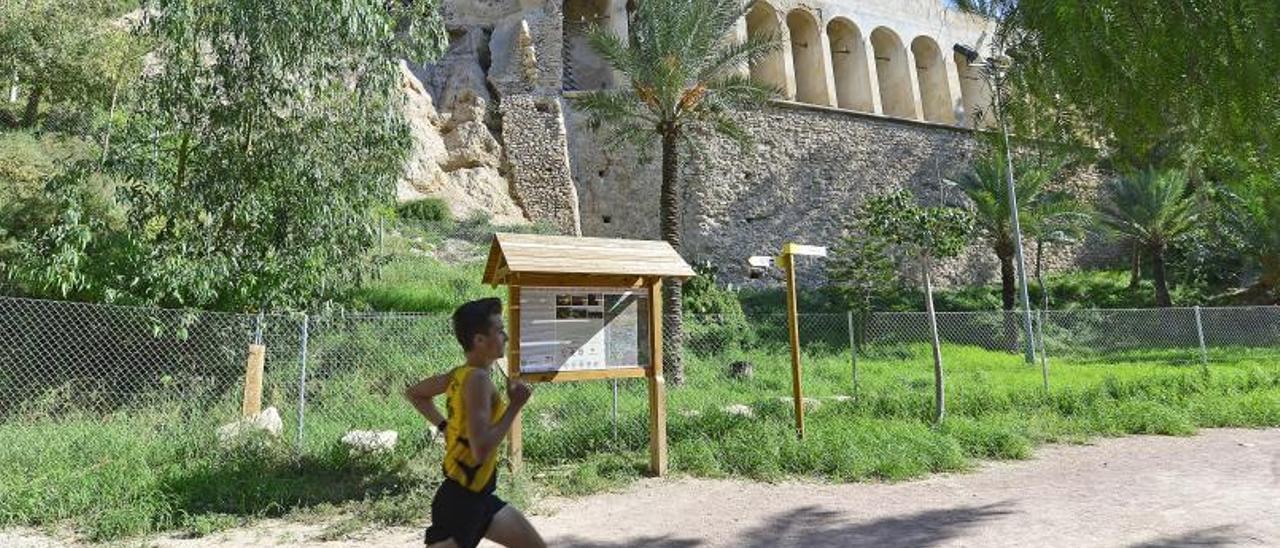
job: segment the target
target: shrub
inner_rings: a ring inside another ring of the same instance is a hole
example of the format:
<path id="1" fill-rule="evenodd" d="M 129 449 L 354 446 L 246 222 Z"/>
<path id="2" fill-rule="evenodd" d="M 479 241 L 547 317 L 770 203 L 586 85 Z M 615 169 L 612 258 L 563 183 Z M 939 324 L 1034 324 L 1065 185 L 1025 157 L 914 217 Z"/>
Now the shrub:
<path id="1" fill-rule="evenodd" d="M 397 214 L 401 219 L 446 225 L 452 223 L 453 217 L 447 204 L 442 198 L 425 198 L 403 203 L 397 206 Z"/>

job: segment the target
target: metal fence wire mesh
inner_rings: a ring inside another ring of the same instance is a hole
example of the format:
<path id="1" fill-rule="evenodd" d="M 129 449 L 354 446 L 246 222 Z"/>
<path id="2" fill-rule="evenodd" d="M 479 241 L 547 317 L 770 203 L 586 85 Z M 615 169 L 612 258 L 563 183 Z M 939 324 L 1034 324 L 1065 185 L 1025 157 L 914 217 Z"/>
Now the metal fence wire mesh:
<path id="1" fill-rule="evenodd" d="M 0 422 L 20 425 L 79 418 L 154 414 L 207 431 L 239 417 L 248 344 L 259 342 L 267 347 L 262 407 L 276 407 L 283 420 L 283 439 L 301 451 L 327 451 L 349 430 L 396 430 L 405 439 L 430 438 L 430 430 L 400 395 L 407 384 L 462 364 L 447 314 L 246 315 L 0 298 Z M 1073 373 L 1062 364 L 1110 365 L 1135 361 L 1171 367 L 1207 365 L 1245 357 L 1270 366 L 1280 363 L 1280 307 L 1123 310 L 1055 310 L 1034 312 L 1036 353 L 1055 366 L 1050 375 L 1066 379 Z M 671 432 L 714 431 L 713 415 L 788 412 L 790 356 L 788 322 L 784 314 L 743 316 L 686 316 L 682 347 L 668 344 L 665 353 L 679 355 L 686 371 L 685 383 L 668 391 L 668 424 Z M 524 414 L 526 459 L 552 465 L 604 451 L 645 451 L 648 441 L 647 383 L 644 379 L 538 385 Z M 930 368 L 930 325 L 925 313 L 801 314 L 797 329 L 808 378 L 818 378 L 822 387 L 855 385 L 858 363 L 874 362 L 905 370 Z M 1019 312 L 938 313 L 938 331 L 945 360 L 982 352 L 1018 363 L 1027 340 Z M 724 380 L 754 368 L 754 384 L 733 384 Z M 743 400 L 750 393 L 769 395 L 766 402 Z"/>

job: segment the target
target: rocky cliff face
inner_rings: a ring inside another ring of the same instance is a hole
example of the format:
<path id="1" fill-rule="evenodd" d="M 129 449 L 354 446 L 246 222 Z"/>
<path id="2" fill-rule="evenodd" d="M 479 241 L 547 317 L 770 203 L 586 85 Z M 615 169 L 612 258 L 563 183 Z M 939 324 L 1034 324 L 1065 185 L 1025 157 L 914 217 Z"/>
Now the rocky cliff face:
<path id="1" fill-rule="evenodd" d="M 401 201 L 433 196 L 447 200 L 456 216 L 464 216 L 482 210 L 501 223 L 542 222 L 556 227 L 564 234 L 581 235 L 578 213 L 578 197 L 571 178 L 568 148 L 559 94 L 559 64 L 551 61 L 559 57 L 560 16 L 558 3 L 492 1 L 447 4 L 446 19 L 451 35 L 450 47 L 441 59 L 425 67 L 403 66 L 407 112 L 414 136 L 414 150 L 398 193 Z"/>

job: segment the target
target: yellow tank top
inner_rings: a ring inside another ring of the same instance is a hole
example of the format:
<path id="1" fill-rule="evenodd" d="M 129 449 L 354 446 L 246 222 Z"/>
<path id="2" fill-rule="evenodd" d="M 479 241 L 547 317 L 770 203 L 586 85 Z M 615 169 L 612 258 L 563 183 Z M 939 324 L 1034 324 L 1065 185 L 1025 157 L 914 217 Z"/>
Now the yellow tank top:
<path id="1" fill-rule="evenodd" d="M 464 402 L 464 387 L 470 374 L 484 374 L 483 370 L 468 366 L 462 366 L 452 370 L 446 392 L 448 412 L 446 435 L 446 451 L 443 464 L 445 475 L 472 492 L 483 493 L 492 492 L 496 486 L 496 468 L 499 451 L 494 451 L 482 462 L 477 462 L 471 450 L 467 407 Z M 499 422 L 506 409 L 506 403 L 495 393 L 490 406 L 492 424 Z"/>

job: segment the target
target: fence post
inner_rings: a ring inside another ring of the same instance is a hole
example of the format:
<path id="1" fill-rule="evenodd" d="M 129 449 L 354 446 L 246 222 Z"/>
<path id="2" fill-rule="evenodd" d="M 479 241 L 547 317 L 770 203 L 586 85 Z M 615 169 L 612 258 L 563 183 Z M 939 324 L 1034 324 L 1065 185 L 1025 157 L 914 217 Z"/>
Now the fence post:
<path id="1" fill-rule="evenodd" d="M 856 399 L 858 395 L 858 347 L 854 325 L 852 310 L 847 311 L 848 334 L 850 343 L 851 353 L 852 381 L 854 399 Z"/>
<path id="2" fill-rule="evenodd" d="M 1049 389 L 1049 374 L 1048 369 L 1046 343 L 1044 335 L 1044 319 L 1043 310 L 1037 310 L 1037 323 L 1041 362 L 1042 368 L 1043 386 L 1047 393 Z"/>
<path id="3" fill-rule="evenodd" d="M 254 344 L 262 345 L 263 332 L 264 312 L 260 310 L 255 319 Z"/>
<path id="4" fill-rule="evenodd" d="M 1202 322 L 1201 307 L 1198 305 L 1194 307 L 1195 320 L 1199 345 L 1202 361 L 1202 366 L 1207 368 L 1207 351 Z"/>
<path id="5" fill-rule="evenodd" d="M 301 327 L 300 348 L 300 369 L 297 416 L 297 431 L 296 440 L 297 450 L 300 454 L 303 448 L 306 393 L 306 381 L 308 345 L 309 327 L 309 315 L 304 313 Z"/>

